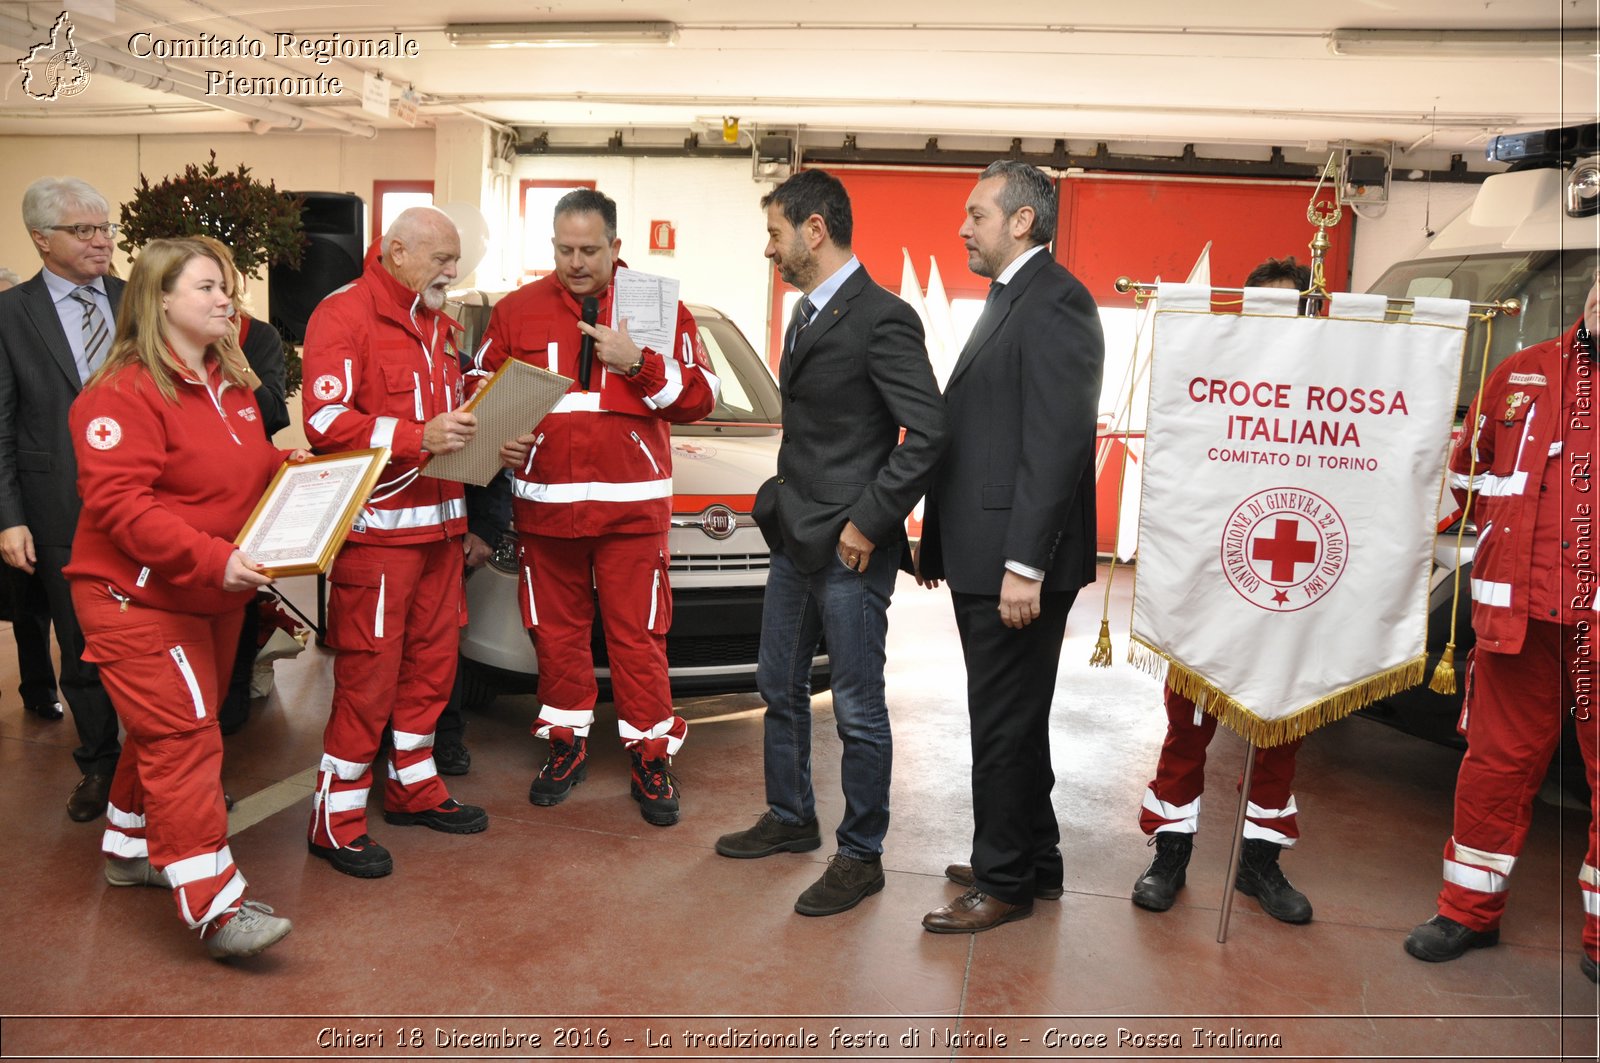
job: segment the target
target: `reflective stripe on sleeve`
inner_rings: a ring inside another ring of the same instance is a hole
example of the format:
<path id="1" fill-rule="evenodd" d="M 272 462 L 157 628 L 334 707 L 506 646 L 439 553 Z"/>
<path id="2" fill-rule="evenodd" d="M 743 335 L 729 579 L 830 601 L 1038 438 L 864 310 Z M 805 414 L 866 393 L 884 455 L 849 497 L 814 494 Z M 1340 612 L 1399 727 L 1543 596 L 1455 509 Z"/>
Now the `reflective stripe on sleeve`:
<path id="1" fill-rule="evenodd" d="M 326 433 L 339 415 L 349 412 L 349 407 L 341 404 L 329 404 L 318 409 L 308 420 L 308 424 L 320 433 Z"/>
<path id="2" fill-rule="evenodd" d="M 678 399 L 683 390 L 683 376 L 681 364 L 674 359 L 664 359 L 663 364 L 665 379 L 663 386 L 655 393 L 645 398 L 645 402 L 653 408 L 659 409 L 669 406 Z"/>
<path id="3" fill-rule="evenodd" d="M 1509 607 L 1511 603 L 1512 588 L 1510 583 L 1499 583 L 1474 578 L 1471 582 L 1471 595 L 1473 600 L 1488 606 Z"/>
<path id="4" fill-rule="evenodd" d="M 380 416 L 375 419 L 372 433 L 370 437 L 369 446 L 373 448 L 391 447 L 399 421 L 396 417 Z"/>

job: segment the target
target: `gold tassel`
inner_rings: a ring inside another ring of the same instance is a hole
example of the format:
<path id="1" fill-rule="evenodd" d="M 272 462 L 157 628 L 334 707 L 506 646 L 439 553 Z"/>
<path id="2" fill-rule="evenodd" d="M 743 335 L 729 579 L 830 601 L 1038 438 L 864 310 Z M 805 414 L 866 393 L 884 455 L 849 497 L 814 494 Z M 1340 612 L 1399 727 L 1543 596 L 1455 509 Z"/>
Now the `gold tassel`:
<path id="1" fill-rule="evenodd" d="M 1455 646 L 1453 641 L 1446 645 L 1443 654 L 1434 671 L 1429 685 L 1430 689 L 1437 693 L 1449 695 L 1456 693 L 1455 671 L 1453 661 Z"/>
<path id="2" fill-rule="evenodd" d="M 1089 663 L 1091 667 L 1110 667 L 1112 663 L 1112 643 L 1110 637 L 1108 619 L 1102 619 L 1098 638 Z"/>

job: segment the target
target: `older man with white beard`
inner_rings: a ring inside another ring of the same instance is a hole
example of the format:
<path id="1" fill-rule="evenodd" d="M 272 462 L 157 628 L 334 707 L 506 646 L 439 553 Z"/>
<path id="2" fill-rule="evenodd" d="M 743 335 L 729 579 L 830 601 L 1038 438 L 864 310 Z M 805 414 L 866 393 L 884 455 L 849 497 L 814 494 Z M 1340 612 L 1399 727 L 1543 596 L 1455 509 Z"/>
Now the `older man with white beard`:
<path id="1" fill-rule="evenodd" d="M 421 825 L 447 833 L 476 833 L 488 827 L 484 809 L 457 803 L 447 793 L 432 756 L 435 726 L 453 683 L 463 602 L 463 537 L 467 521 L 462 484 L 416 475 L 427 456 L 460 450 L 477 433 L 476 417 L 460 410 L 460 372 L 452 332 L 459 326 L 440 311 L 460 257 L 460 235 L 447 215 L 433 208 L 411 208 L 397 217 L 357 281 L 325 298 L 309 320 L 303 354 L 305 431 L 313 448 L 325 452 L 388 446 L 392 457 L 372 503 L 367 504 L 329 574 L 328 645 L 336 650 L 335 685 L 309 830 L 309 850 L 346 874 L 370 879 L 391 873 L 392 857 L 367 834 L 365 810 L 382 729 L 392 725 L 393 739 L 384 794 L 384 820 L 392 825 Z"/>

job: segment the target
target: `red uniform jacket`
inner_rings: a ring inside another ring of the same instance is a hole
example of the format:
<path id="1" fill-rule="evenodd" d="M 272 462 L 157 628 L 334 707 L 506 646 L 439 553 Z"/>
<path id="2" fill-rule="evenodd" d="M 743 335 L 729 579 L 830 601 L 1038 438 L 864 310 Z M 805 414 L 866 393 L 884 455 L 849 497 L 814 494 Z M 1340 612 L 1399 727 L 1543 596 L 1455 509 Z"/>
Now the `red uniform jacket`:
<path id="1" fill-rule="evenodd" d="M 721 384 L 711 369 L 692 316 L 680 302 L 673 351 L 644 350 L 644 367 L 633 378 L 607 369 L 597 358 L 592 365 L 590 393 L 580 391 L 576 382 L 557 408 L 538 425 L 528 458 L 515 472 L 513 518 L 518 531 L 561 538 L 580 538 L 605 534 L 666 532 L 670 524 L 672 471 L 669 422 L 689 422 L 705 417 L 714 407 Z M 493 373 L 509 356 L 578 379 L 581 303 L 553 274 L 506 296 L 496 305 L 473 371 L 475 375 Z M 599 322 L 610 322 L 613 288 L 599 294 Z"/>
<path id="2" fill-rule="evenodd" d="M 305 433 L 314 450 L 324 453 L 389 446 L 391 461 L 372 499 L 354 525 L 351 540 L 381 544 L 407 544 L 461 535 L 466 529 L 464 490 L 460 483 L 417 475 L 423 460 L 422 439 L 425 422 L 461 404 L 461 377 L 456 353 L 449 339 L 459 326 L 444 313 L 427 308 L 419 295 L 397 282 L 373 253 L 361 278 L 323 299 L 309 319 L 303 353 Z"/>
<path id="3" fill-rule="evenodd" d="M 1521 651 L 1528 619 L 1528 597 L 1536 565 L 1543 574 L 1561 564 L 1560 542 L 1535 542 L 1535 521 L 1546 471 L 1562 465 L 1551 461 L 1551 448 L 1567 435 L 1563 407 L 1563 374 L 1567 352 L 1584 357 L 1576 341 L 1577 323 L 1562 336 L 1514 353 L 1493 372 L 1483 389 L 1481 401 L 1469 409 L 1464 431 L 1450 458 L 1451 484 L 1460 505 L 1470 480 L 1473 489 L 1472 516 L 1479 530 L 1472 571 L 1473 623 L 1479 647 L 1490 652 L 1516 653 Z"/>
<path id="4" fill-rule="evenodd" d="M 83 506 L 66 575 L 71 579 L 105 582 L 117 596 L 170 612 L 217 615 L 241 608 L 254 592 L 222 590 L 227 561 L 236 548 L 233 542 L 287 453 L 272 446 L 262 432 L 259 410 L 250 388 L 225 383 L 213 362 L 209 381 L 187 380 L 178 385 L 178 402 L 169 404 L 142 366 L 127 366 L 79 395 L 69 415 Z"/>

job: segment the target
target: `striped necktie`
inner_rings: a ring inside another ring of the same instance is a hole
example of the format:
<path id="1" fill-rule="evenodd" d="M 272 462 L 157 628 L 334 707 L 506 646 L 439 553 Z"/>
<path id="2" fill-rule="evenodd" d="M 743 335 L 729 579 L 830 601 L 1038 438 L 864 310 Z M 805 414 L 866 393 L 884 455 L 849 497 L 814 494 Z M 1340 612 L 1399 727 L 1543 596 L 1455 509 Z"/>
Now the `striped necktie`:
<path id="1" fill-rule="evenodd" d="M 82 331 L 83 364 L 79 368 L 82 381 L 87 382 L 88 378 L 102 364 L 111 344 L 111 332 L 104 316 L 97 306 L 94 289 L 86 286 L 75 289 L 70 296 L 83 306 Z"/>
<path id="2" fill-rule="evenodd" d="M 810 324 L 817 310 L 807 296 L 803 296 L 794 311 L 786 334 L 783 353 L 787 355 L 792 352 L 801 331 Z"/>

